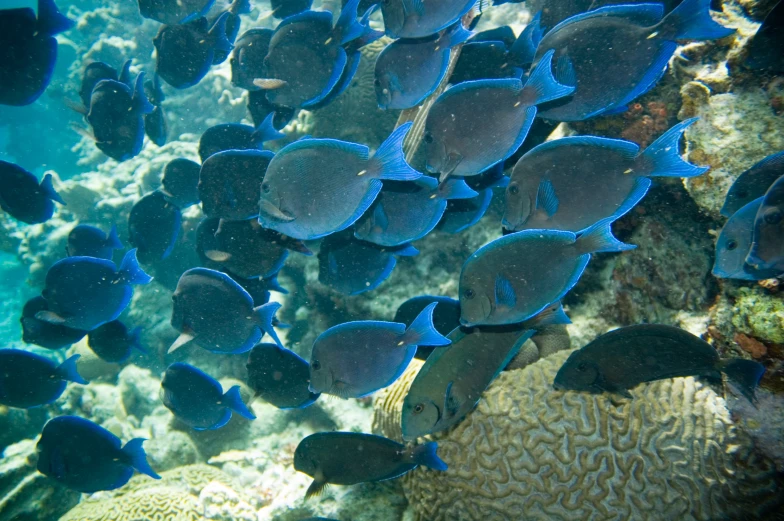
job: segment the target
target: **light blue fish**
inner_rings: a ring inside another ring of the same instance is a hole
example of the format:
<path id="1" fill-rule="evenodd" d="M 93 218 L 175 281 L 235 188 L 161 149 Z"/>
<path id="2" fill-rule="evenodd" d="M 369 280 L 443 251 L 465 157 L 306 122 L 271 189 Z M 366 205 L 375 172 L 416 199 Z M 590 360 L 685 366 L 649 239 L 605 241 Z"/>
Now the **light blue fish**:
<path id="1" fill-rule="evenodd" d="M 476 4 L 476 0 L 441 0 L 437 1 L 419 0 L 387 0 L 380 2 L 386 34 L 393 38 L 419 38 L 433 35 L 457 22 Z"/>
<path id="2" fill-rule="evenodd" d="M 746 262 L 747 256 L 751 248 L 753 228 L 758 211 L 764 198 L 760 197 L 748 203 L 732 215 L 722 229 L 716 242 L 715 259 L 712 272 L 714 276 L 721 278 L 748 280 L 762 280 L 776 276 L 775 271 L 757 269 Z"/>

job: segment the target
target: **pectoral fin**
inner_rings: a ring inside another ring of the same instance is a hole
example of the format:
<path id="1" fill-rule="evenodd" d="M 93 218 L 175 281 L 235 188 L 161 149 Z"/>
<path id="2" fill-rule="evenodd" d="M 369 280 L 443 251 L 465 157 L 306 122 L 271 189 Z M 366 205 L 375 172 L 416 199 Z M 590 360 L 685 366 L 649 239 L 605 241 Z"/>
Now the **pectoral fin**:
<path id="1" fill-rule="evenodd" d="M 194 339 L 193 333 L 189 331 L 184 331 L 186 332 L 182 332 L 170 347 L 167 353 L 170 354 L 184 345 L 190 342 Z"/>

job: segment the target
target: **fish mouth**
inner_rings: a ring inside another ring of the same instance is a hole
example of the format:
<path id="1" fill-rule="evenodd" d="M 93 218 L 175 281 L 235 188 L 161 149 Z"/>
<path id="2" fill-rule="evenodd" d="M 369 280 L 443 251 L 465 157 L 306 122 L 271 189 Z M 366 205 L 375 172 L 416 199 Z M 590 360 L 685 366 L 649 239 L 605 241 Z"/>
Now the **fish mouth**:
<path id="1" fill-rule="evenodd" d="M 285 213 L 277 206 L 271 202 L 263 198 L 261 198 L 259 202 L 259 207 L 260 213 L 269 218 L 281 222 L 292 222 L 295 218 Z"/>

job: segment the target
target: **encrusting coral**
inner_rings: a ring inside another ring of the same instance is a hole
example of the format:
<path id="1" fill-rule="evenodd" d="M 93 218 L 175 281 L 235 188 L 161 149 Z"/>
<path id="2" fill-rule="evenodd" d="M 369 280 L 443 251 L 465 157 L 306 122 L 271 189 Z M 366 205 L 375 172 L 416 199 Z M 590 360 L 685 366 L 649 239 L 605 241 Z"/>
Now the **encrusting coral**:
<path id="1" fill-rule="evenodd" d="M 574 519 L 695 520 L 730 518 L 775 509 L 783 501 L 772 464 L 754 453 L 750 439 L 733 424 L 723 399 L 712 388 L 690 377 L 657 381 L 631 390 L 634 399 L 628 400 L 606 395 L 554 391 L 552 378 L 571 352 L 566 350 L 543 359 L 523 369 L 503 372 L 484 394 L 476 409 L 454 428 L 432 437 L 439 443 L 439 455 L 450 467 L 445 473 L 419 468 L 403 478 L 405 493 L 419 521 L 570 520 Z M 399 425 L 399 405 L 416 372 L 414 368 L 377 399 L 374 426 L 391 437 L 390 426 Z"/>

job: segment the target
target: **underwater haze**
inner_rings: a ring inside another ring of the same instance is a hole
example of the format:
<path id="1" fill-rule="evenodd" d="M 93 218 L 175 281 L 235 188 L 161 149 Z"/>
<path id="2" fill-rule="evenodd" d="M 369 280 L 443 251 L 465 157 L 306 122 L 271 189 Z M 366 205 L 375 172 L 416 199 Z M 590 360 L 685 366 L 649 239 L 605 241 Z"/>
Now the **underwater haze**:
<path id="1" fill-rule="evenodd" d="M 784 509 L 784 83 L 784 0 L 0 0 L 0 521 L 640 521 L 779 520 Z"/>

